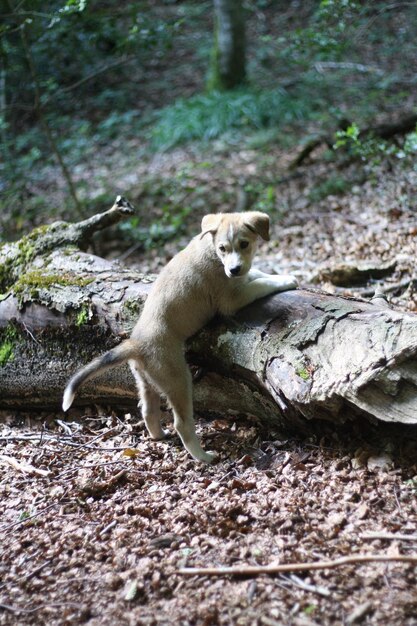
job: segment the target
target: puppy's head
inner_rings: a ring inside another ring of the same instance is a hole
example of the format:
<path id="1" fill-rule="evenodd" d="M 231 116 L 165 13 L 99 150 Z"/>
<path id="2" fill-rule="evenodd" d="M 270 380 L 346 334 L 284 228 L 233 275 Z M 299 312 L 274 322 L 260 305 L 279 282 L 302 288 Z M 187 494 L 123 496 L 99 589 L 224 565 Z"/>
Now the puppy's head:
<path id="1" fill-rule="evenodd" d="M 269 218 L 267 214 L 255 211 L 250 212 L 223 214 L 224 213 L 206 215 L 202 221 L 202 230 L 201 237 L 211 233 L 216 253 L 223 265 L 226 275 L 231 278 L 244 275 L 250 270 L 253 258 L 257 248 L 258 238 L 269 240 Z"/>

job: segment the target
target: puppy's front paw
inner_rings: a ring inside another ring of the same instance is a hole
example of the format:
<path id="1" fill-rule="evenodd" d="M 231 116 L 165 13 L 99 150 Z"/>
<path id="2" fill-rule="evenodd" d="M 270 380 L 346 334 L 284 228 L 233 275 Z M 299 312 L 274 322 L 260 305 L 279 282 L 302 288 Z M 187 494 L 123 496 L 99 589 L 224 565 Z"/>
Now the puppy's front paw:
<path id="1" fill-rule="evenodd" d="M 298 288 L 298 281 L 296 277 L 291 275 L 288 275 L 285 277 L 288 282 L 287 281 L 287 285 L 286 289 L 288 289 L 289 290 Z"/>
<path id="2" fill-rule="evenodd" d="M 275 284 L 277 288 L 277 290 L 282 291 L 296 289 L 298 286 L 298 280 L 294 276 L 290 275 L 277 275 L 273 277 L 273 279 Z"/>

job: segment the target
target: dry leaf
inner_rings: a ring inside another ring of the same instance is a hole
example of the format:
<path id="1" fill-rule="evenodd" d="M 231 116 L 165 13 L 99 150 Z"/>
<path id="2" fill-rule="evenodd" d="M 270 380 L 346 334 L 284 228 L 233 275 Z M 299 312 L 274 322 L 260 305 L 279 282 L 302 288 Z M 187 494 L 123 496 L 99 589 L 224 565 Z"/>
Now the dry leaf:
<path id="1" fill-rule="evenodd" d="M 122 455 L 123 456 L 130 458 L 135 458 L 141 454 L 139 449 L 134 448 L 127 448 L 123 450 Z"/>

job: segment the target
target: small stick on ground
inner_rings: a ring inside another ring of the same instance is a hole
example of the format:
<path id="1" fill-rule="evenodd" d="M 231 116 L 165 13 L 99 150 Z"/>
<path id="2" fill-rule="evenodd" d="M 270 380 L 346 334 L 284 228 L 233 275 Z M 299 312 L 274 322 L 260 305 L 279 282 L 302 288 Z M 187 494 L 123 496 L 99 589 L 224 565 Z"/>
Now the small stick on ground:
<path id="1" fill-rule="evenodd" d="M 200 568 L 188 567 L 179 569 L 178 573 L 186 575 L 230 576 L 256 576 L 264 574 L 275 574 L 289 572 L 329 569 L 334 569 L 343 565 L 367 563 L 372 562 L 401 562 L 417 565 L 417 555 L 405 556 L 406 555 L 395 556 L 391 556 L 380 554 L 363 554 L 361 555 L 343 557 L 334 560 L 299 563 L 292 563 L 262 566 L 247 566 L 215 567 Z"/>
<path id="2" fill-rule="evenodd" d="M 285 580 L 288 580 L 291 584 L 295 585 L 301 589 L 315 593 L 324 597 L 328 597 L 331 596 L 331 592 L 326 588 L 322 586 L 317 586 L 307 583 L 303 580 L 294 574 L 287 577 L 285 576 L 281 577 Z"/>
<path id="3" fill-rule="evenodd" d="M 99 536 L 103 536 L 113 528 L 116 526 L 117 522 L 117 520 L 114 520 L 111 522 L 104 528 L 99 532 Z"/>
<path id="4" fill-rule="evenodd" d="M 375 539 L 384 540 L 389 540 L 412 541 L 417 541 L 417 534 L 409 534 L 411 535 L 404 534 L 384 532 L 371 532 L 367 533 L 360 534 L 360 538 L 364 540 L 377 540 Z"/>

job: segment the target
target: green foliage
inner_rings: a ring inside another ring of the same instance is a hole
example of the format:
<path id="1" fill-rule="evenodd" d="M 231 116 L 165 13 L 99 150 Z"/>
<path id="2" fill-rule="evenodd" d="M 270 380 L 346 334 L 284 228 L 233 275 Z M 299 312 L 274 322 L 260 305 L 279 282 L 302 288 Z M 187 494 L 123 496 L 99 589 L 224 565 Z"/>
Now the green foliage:
<path id="1" fill-rule="evenodd" d="M 0 84 L 3 90 L 0 114 L 0 239 L 8 239 L 54 216 L 72 219 L 69 202 L 62 200 L 62 181 L 51 166 L 56 158 L 46 140 L 44 128 L 39 122 L 39 106 L 61 154 L 77 183 L 77 192 L 92 209 L 91 186 L 79 172 L 111 154 L 109 150 L 130 152 L 133 162 L 151 150 L 165 150 L 188 141 L 208 141 L 224 136 L 226 145 L 235 144 L 246 135 L 248 147 L 267 151 L 271 142 L 288 145 L 295 131 L 309 134 L 312 121 L 324 129 L 334 129 L 338 118 L 354 119 L 358 129 L 373 123 L 376 115 L 395 118 L 413 99 L 412 66 L 415 56 L 415 35 L 413 25 L 417 18 L 417 5 L 410 3 L 361 2 L 357 0 L 311 0 L 283 10 L 283 4 L 268 0 L 249 0 L 245 5 L 249 18 L 248 87 L 233 92 L 192 95 L 202 88 L 212 46 L 211 21 L 214 7 L 208 0 L 112 3 L 95 0 L 45 0 L 41 6 L 31 0 L 23 0 L 4 13 L 0 31 Z M 165 207 L 152 229 L 145 229 L 145 222 L 128 224 L 132 236 L 148 247 L 177 235 L 189 209 L 179 182 L 171 198 L 169 184 L 155 205 Z M 336 137 L 339 147 L 359 156 L 369 164 L 385 158 L 408 159 L 416 150 L 416 133 L 411 133 L 401 147 L 355 136 L 354 124 L 349 134 Z M 274 211 L 275 195 L 268 186 L 254 193 L 258 208 Z M 333 179 L 314 191 L 319 197 L 344 191 L 344 181 Z M 21 35 L 25 34 L 38 82 L 38 96 Z M 102 177 L 101 198 L 108 194 L 115 181 Z M 103 176 L 95 166 L 94 180 Z M 163 211 L 172 212 L 172 217 L 164 216 Z"/>
<path id="2" fill-rule="evenodd" d="M 338 131 L 336 132 L 336 136 L 337 140 L 334 146 L 336 149 L 343 146 L 344 147 L 349 144 L 353 145 L 357 145 L 359 142 L 359 138 L 360 130 L 358 126 L 354 123 L 349 125 L 347 129 Z"/>
<path id="3" fill-rule="evenodd" d="M 276 204 L 276 189 L 275 185 L 267 185 L 263 187 L 257 201 L 254 205 L 253 209 L 268 213 L 272 212 L 275 208 Z"/>
<path id="4" fill-rule="evenodd" d="M 4 366 L 10 361 L 14 360 L 14 347 L 18 339 L 18 333 L 15 327 L 10 323 L 0 334 L 0 367 Z"/>
<path id="5" fill-rule="evenodd" d="M 303 609 L 304 614 L 310 616 L 317 610 L 317 605 L 313 604 L 307 604 Z"/>
<path id="6" fill-rule="evenodd" d="M 192 210 L 191 207 L 179 207 L 168 204 L 160 208 L 161 216 L 157 219 L 153 220 L 151 224 L 147 226 L 141 226 L 141 221 L 138 215 L 123 223 L 119 226 L 120 230 L 126 234 L 134 241 L 140 244 L 146 250 L 162 245 L 168 241 L 176 238 L 180 235 L 185 232 L 185 220 Z"/>
<path id="7" fill-rule="evenodd" d="M 252 209 L 270 213 L 274 212 L 276 208 L 276 185 L 266 185 L 260 181 L 255 183 L 249 183 L 244 186 L 244 191 L 252 197 L 254 201 L 250 204 Z"/>
<path id="8" fill-rule="evenodd" d="M 224 93 L 218 92 L 181 99 L 159 111 L 155 125 L 151 133 L 153 149 L 167 149 L 184 142 L 194 140 L 211 140 L 228 133 L 246 133 L 251 131 L 276 128 L 299 120 L 303 121 L 320 117 L 322 123 L 334 126 L 335 118 L 345 116 L 351 107 L 362 120 L 375 115 L 375 111 L 380 108 L 381 98 L 389 105 L 394 77 L 382 76 L 383 71 L 371 63 L 367 65 L 362 62 L 361 33 L 369 33 L 369 26 L 375 24 L 375 31 L 371 30 L 373 36 L 384 33 L 376 45 L 381 49 L 382 58 L 390 59 L 394 54 L 393 37 L 386 12 L 390 9 L 381 9 L 375 16 L 368 5 L 354 0 L 322 0 L 314 10 L 305 26 L 301 28 L 290 27 L 287 34 L 275 40 L 269 35 L 261 36 L 257 63 L 251 63 L 255 74 L 264 61 L 271 57 L 271 51 L 275 49 L 279 67 L 285 68 L 282 73 L 284 80 L 290 76 L 295 85 L 288 89 L 257 89 L 252 87 Z M 405 41 L 413 40 L 410 32 L 403 36 Z M 270 70 L 267 62 L 267 80 L 270 85 Z"/>
<path id="9" fill-rule="evenodd" d="M 84 305 L 80 310 L 77 315 L 75 323 L 77 327 L 83 326 L 84 325 L 88 322 L 89 318 L 89 309 L 88 305 Z"/>
<path id="10" fill-rule="evenodd" d="M 310 374 L 308 370 L 304 367 L 301 366 L 296 370 L 296 374 L 305 381 L 309 380 L 310 376 Z"/>
<path id="11" fill-rule="evenodd" d="M 275 57 L 280 67 L 284 68 L 281 74 L 284 81 L 290 76 L 295 84 L 291 91 L 303 98 L 308 97 L 321 102 L 320 120 L 323 126 L 334 127 L 335 119 L 346 117 L 357 120 L 361 124 L 372 121 L 376 115 L 385 112 L 392 116 L 394 108 L 397 112 L 400 103 L 413 96 L 411 87 L 404 86 L 400 93 L 398 89 L 399 76 L 408 75 L 408 64 L 415 55 L 413 29 L 409 27 L 417 18 L 417 5 L 407 4 L 398 12 L 399 6 L 380 3 L 361 2 L 354 0 L 324 0 L 318 3 L 309 3 L 310 14 L 301 27 L 283 19 L 282 30 L 285 34 L 274 40 L 270 35 L 263 37 L 262 54 L 268 59 L 268 47 Z"/>
<path id="12" fill-rule="evenodd" d="M 311 112 L 311 103 L 291 97 L 285 90 L 279 88 L 272 90 L 264 91 L 248 89 L 225 92 L 216 92 L 198 95 L 188 99 L 181 99 L 159 112 L 157 121 L 151 132 L 152 145 L 156 149 L 167 149 L 190 140 L 212 140 L 230 131 L 243 131 L 266 128 L 299 120 L 306 118 Z"/>
<path id="13" fill-rule="evenodd" d="M 100 110 L 94 110 L 101 117 L 125 105 L 128 100 L 133 107 L 135 103 L 135 94 L 124 89 L 122 94 L 118 88 L 121 78 L 127 79 L 131 70 L 128 60 L 145 60 L 156 54 L 163 55 L 172 48 L 174 35 L 181 28 L 182 18 L 162 19 L 142 10 L 141 3 L 126 3 L 121 9 L 111 3 L 102 3 L 97 0 L 70 0 L 62 6 L 62 0 L 46 0 L 42 5 L 42 11 L 32 11 L 28 1 L 21 3 L 15 13 L 8 15 L 4 21 L 1 42 L 1 50 L 6 62 L 6 99 L 29 107 L 33 106 L 34 85 L 27 72 L 28 59 L 22 46 L 20 31 L 24 30 L 33 57 L 32 61 L 39 79 L 41 106 L 58 107 L 62 113 L 74 114 L 74 101 L 71 95 L 76 85 L 76 97 L 87 102 L 96 103 L 96 86 L 102 92 L 103 77 L 107 79 L 108 98 L 106 103 L 102 98 Z M 13 124 L 19 119 L 22 127 L 22 120 L 17 108 L 12 108 L 13 114 L 7 122 Z M 107 66 L 117 72 L 110 81 L 106 71 Z M 27 80 L 19 80 L 24 73 Z"/>
<path id="14" fill-rule="evenodd" d="M 401 148 L 395 144 L 367 133 L 362 139 L 360 129 L 357 124 L 353 123 L 347 129 L 336 132 L 336 141 L 334 145 L 335 149 L 343 148 L 349 152 L 354 156 L 373 165 L 378 165 L 383 160 L 390 157 L 401 159 L 417 155 L 417 131 L 408 134 L 405 139 Z"/>
<path id="15" fill-rule="evenodd" d="M 23 218 L 29 218 L 33 223 L 44 221 L 39 204 L 46 205 L 32 194 L 33 187 L 44 187 L 44 167 L 57 163 L 58 151 L 69 173 L 89 155 L 92 159 L 105 141 L 137 131 L 143 117 L 136 107 L 141 86 L 131 75 L 139 76 L 141 66 L 170 53 L 176 36 L 182 32 L 183 16 L 172 11 L 166 15 L 140 1 L 125 3 L 120 6 L 95 0 L 45 0 L 40 11 L 31 0 L 24 0 L 6 12 L 0 28 L 0 72 L 2 105 L 7 105 L 0 110 L 0 211 L 7 212 L 14 231 L 19 232 Z M 1 238 L 10 238 L 0 222 Z M 51 149 L 51 136 L 57 149 Z"/>
<path id="16" fill-rule="evenodd" d="M 8 362 L 14 358 L 13 346 L 12 343 L 7 340 L 0 344 L 0 366 L 3 366 Z"/>
<path id="17" fill-rule="evenodd" d="M 408 134 L 405 139 L 403 147 L 403 152 L 396 155 L 401 158 L 408 155 L 413 156 L 417 155 L 417 127 L 416 130 Z"/>
<path id="18" fill-rule="evenodd" d="M 340 60 L 350 44 L 348 35 L 350 27 L 355 21 L 360 11 L 360 3 L 354 0 L 322 0 L 312 16 L 308 26 L 296 29 L 289 35 L 281 37 L 280 41 L 287 45 L 286 55 L 299 64 L 309 64 L 313 55 L 316 60 Z"/>

